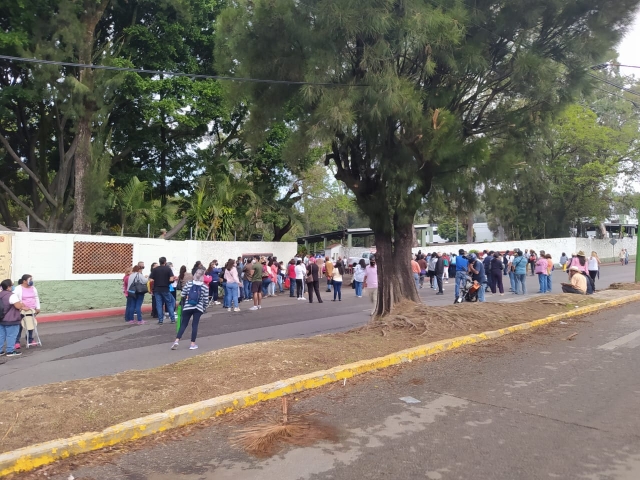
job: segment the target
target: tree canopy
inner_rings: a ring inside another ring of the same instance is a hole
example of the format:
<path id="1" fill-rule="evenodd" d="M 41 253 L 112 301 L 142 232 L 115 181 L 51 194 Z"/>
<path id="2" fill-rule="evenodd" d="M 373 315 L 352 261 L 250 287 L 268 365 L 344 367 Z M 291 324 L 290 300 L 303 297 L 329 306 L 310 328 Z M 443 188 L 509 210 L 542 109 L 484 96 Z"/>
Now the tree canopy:
<path id="1" fill-rule="evenodd" d="M 413 236 L 412 225 L 416 212 L 437 181 L 447 190 L 462 186 L 467 170 L 479 175 L 488 162 L 491 144 L 525 136 L 531 128 L 574 98 L 585 83 L 584 70 L 604 57 L 630 22 L 638 0 L 581 2 L 573 0 L 523 1 L 478 1 L 471 7 L 459 1 L 379 0 L 364 3 L 356 0 L 240 0 L 222 12 L 217 33 L 217 59 L 220 69 L 235 75 L 313 83 L 302 87 L 257 84 L 249 86 L 253 127 L 259 129 L 297 105 L 296 130 L 290 147 L 303 151 L 319 143 L 326 146 L 326 163 L 335 165 L 335 177 L 348 186 L 375 233 L 382 287 L 377 312 L 388 313 L 396 302 L 405 299 L 418 300 L 408 263 Z"/>

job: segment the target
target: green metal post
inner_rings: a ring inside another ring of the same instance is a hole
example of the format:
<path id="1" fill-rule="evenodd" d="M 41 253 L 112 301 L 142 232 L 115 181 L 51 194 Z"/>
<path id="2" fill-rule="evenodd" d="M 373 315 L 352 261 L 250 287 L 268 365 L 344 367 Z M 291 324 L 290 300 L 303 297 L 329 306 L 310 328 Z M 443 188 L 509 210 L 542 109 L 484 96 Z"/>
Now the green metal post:
<path id="1" fill-rule="evenodd" d="M 427 229 L 423 229 L 419 232 L 421 232 L 421 247 L 424 248 L 426 247 L 427 237 Z"/>
<path id="2" fill-rule="evenodd" d="M 347 246 L 348 248 L 352 248 L 352 234 L 348 234 L 347 242 Z"/>
<path id="3" fill-rule="evenodd" d="M 640 262 L 638 258 L 638 253 L 640 250 L 640 224 L 637 232 L 636 233 L 637 245 L 636 250 L 636 254 L 635 275 L 635 281 L 636 283 L 640 283 Z"/>

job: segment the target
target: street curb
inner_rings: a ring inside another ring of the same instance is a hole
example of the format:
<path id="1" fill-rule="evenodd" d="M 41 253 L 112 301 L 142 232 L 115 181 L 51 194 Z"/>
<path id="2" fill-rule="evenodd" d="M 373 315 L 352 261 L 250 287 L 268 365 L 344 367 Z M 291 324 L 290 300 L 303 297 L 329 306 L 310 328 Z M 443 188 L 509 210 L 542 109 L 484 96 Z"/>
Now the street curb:
<path id="1" fill-rule="evenodd" d="M 125 311 L 125 307 L 112 307 L 114 308 L 99 309 L 65 312 L 45 314 L 37 314 L 38 323 L 44 323 L 65 321 L 82 320 L 98 318 L 105 318 L 124 315 Z M 142 312 L 147 313 L 151 312 L 152 306 L 149 304 L 142 306 Z"/>
<path id="2" fill-rule="evenodd" d="M 42 443 L 0 454 L 0 476 L 30 470 L 75 455 L 100 449 L 219 416 L 266 401 L 302 391 L 316 388 L 362 374 L 473 344 L 552 323 L 564 319 L 591 313 L 640 300 L 640 293 L 594 305 L 578 308 L 572 311 L 501 329 L 443 340 L 407 349 L 381 357 L 361 361 L 287 379 L 246 390 L 179 407 L 160 413 L 132 420 L 112 426 L 100 432 L 91 432 L 76 436 Z"/>

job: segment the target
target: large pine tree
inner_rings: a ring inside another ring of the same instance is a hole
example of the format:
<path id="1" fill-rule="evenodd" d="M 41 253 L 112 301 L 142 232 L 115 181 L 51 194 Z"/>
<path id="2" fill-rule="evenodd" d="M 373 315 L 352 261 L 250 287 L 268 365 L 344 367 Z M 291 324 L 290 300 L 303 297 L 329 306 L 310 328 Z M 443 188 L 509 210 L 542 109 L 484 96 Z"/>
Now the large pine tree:
<path id="1" fill-rule="evenodd" d="M 290 147 L 305 149 L 322 144 L 327 146 L 327 161 L 336 164 L 336 177 L 352 191 L 374 230 L 379 257 L 380 292 L 377 313 L 388 313 L 401 299 L 419 300 L 409 267 L 415 214 L 434 182 L 453 185 L 463 170 L 479 168 L 487 160 L 489 140 L 526 132 L 528 126 L 567 101 L 583 86 L 585 68 L 601 60 L 624 33 L 639 0 L 476 0 L 473 7 L 456 0 L 239 0 L 221 14 L 217 44 L 220 67 L 237 76 L 332 84 L 303 86 L 258 84 L 250 86 L 253 101 L 252 120 L 260 130 L 293 104 L 298 105 L 297 138 Z"/>

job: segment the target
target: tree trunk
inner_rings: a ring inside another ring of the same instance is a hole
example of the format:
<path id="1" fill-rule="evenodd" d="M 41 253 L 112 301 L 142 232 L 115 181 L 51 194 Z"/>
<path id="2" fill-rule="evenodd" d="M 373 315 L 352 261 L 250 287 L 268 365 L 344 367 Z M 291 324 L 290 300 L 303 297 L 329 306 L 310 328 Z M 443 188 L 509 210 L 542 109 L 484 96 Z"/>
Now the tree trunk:
<path id="1" fill-rule="evenodd" d="M 73 232 L 77 234 L 82 233 L 90 233 L 90 223 L 86 209 L 87 199 L 87 175 L 89 171 L 91 160 L 91 129 L 90 120 L 86 115 L 78 121 L 78 146 L 75 155 L 75 180 L 74 203 L 74 215 Z"/>
<path id="2" fill-rule="evenodd" d="M 393 237 L 390 233 L 382 232 L 374 232 L 375 236 L 377 253 L 376 258 L 378 273 L 378 301 L 376 311 L 377 315 L 385 315 L 390 314 L 399 302 L 407 300 L 419 303 L 420 299 L 415 284 L 410 262 L 412 253 L 413 224 L 396 227 Z"/>
<path id="3" fill-rule="evenodd" d="M 284 235 L 286 235 L 293 227 L 293 222 L 291 218 L 290 217 L 286 225 L 281 228 L 277 226 L 277 225 L 274 221 L 273 225 L 274 231 L 274 235 L 273 242 L 281 242 Z"/>
<path id="4" fill-rule="evenodd" d="M 473 243 L 475 242 L 474 233 L 474 215 L 475 214 L 471 213 L 468 218 L 467 223 L 467 242 L 469 243 Z"/>
<path id="5" fill-rule="evenodd" d="M 160 155 L 160 186 L 161 205 L 165 206 L 167 202 L 167 148 L 166 129 L 165 120 L 163 116 L 162 121 L 160 129 L 162 148 Z"/>

